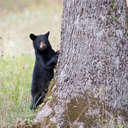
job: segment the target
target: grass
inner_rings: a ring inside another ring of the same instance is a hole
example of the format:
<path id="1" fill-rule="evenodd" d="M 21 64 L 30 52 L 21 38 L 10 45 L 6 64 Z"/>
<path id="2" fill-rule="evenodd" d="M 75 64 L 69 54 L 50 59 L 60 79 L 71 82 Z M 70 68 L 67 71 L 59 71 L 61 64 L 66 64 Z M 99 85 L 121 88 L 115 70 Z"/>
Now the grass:
<path id="1" fill-rule="evenodd" d="M 50 31 L 50 39 L 51 44 L 55 50 L 59 49 L 60 35 L 61 13 L 62 9 L 59 0 L 53 0 L 55 1 L 47 0 L 38 0 L 38 2 L 35 0 L 4 0 L 6 1 L 0 0 L 0 29 L 0 84 L 0 128 L 8 125 L 10 126 L 16 124 L 20 120 L 25 119 L 31 117 L 35 114 L 29 108 L 31 100 L 30 90 L 31 84 L 32 74 L 34 59 L 34 54 L 32 46 L 32 42 L 29 38 L 29 34 L 32 33 L 38 34 L 43 33 Z"/>
<path id="2" fill-rule="evenodd" d="M 113 128 L 128 128 L 128 124 L 124 125 L 118 124 L 120 125 L 118 125 Z M 114 127 L 109 127 L 112 128 Z"/>
<path id="3" fill-rule="evenodd" d="M 33 115 L 33 113 L 29 108 L 31 100 L 30 92 L 30 88 L 32 76 L 32 72 L 33 64 L 34 60 L 32 56 L 28 55 L 22 55 L 24 56 L 10 57 L 0 57 L 0 103 L 1 101 L 0 108 L 0 125 L 3 126 L 7 125 L 11 125 L 15 123 L 20 119 L 22 119 Z"/>

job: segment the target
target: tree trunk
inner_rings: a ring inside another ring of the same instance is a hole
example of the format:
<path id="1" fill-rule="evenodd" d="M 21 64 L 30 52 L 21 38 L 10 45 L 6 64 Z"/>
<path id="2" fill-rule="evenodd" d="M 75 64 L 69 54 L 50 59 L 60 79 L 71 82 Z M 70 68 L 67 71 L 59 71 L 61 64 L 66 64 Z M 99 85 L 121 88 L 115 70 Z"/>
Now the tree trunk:
<path id="1" fill-rule="evenodd" d="M 42 122 L 42 126 L 49 127 L 53 128 L 53 126 L 60 128 L 104 128 L 115 127 L 116 125 L 128 123 L 128 29 L 128 22 L 127 15 L 126 0 L 86 0 L 63 0 L 62 36 L 61 34 L 61 51 L 57 68 L 56 78 L 55 80 L 56 82 L 52 90 L 52 100 L 48 101 L 38 116 L 37 115 L 36 121 L 41 118 Z M 48 111 L 46 115 L 43 114 L 44 111 Z"/>

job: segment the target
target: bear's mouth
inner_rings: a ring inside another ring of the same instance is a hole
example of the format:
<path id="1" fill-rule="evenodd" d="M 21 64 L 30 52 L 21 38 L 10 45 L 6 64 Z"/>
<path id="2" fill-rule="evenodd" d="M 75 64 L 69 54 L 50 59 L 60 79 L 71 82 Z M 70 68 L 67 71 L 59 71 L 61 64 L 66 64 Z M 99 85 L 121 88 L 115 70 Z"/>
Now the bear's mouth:
<path id="1" fill-rule="evenodd" d="M 48 47 L 47 46 L 42 40 L 40 43 L 39 49 L 40 47 L 40 50 L 44 50 Z"/>

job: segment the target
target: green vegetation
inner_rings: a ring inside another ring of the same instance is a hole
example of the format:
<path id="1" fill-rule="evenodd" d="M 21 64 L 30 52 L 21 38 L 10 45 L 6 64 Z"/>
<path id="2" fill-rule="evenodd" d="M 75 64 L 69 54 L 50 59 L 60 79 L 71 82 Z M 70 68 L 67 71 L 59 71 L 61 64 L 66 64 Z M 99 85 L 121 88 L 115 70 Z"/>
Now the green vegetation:
<path id="1" fill-rule="evenodd" d="M 9 57 L 1 57 L 0 60 L 0 103 L 0 125 L 3 126 L 8 124 L 11 125 L 14 123 L 15 123 L 21 119 L 25 118 L 30 117 L 34 114 L 29 109 L 31 99 L 30 90 L 32 71 L 33 64 L 34 60 L 30 55 L 23 55 L 25 56 Z"/>
<path id="2" fill-rule="evenodd" d="M 114 128 L 128 128 L 128 125 L 123 125 L 119 124 L 121 125 L 118 125 Z"/>

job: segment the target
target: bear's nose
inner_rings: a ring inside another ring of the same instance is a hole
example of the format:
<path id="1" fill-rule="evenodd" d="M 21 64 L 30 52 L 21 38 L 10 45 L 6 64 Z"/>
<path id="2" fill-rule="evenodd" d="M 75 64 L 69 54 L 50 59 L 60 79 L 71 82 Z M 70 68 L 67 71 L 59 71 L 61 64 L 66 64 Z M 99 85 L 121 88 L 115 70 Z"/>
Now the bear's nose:
<path id="1" fill-rule="evenodd" d="M 40 43 L 40 49 L 45 49 L 46 48 L 46 44 L 42 41 Z"/>

